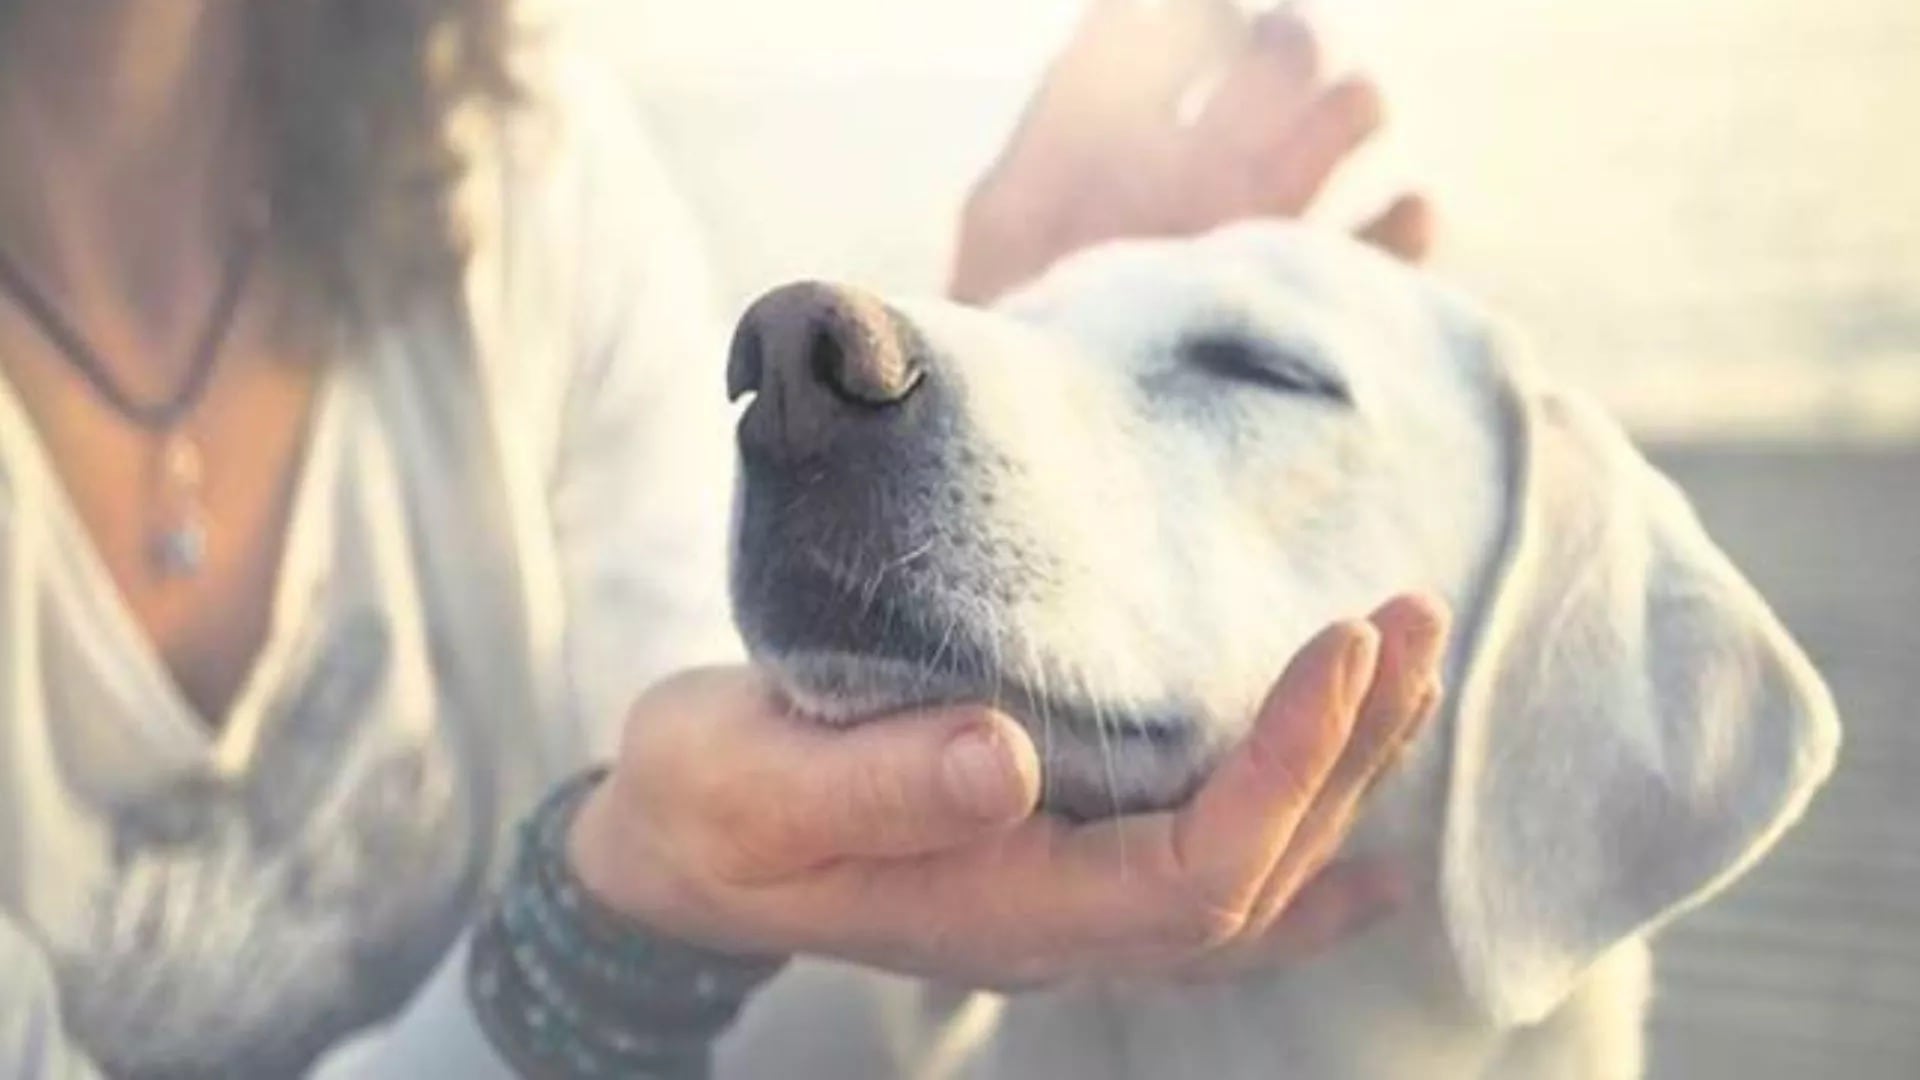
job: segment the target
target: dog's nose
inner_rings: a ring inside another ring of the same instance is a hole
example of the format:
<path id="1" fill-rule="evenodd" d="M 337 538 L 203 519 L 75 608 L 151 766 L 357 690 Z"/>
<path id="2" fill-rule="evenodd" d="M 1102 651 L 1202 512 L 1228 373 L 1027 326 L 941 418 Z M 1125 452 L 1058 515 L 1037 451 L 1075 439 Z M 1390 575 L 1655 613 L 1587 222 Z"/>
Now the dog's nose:
<path id="1" fill-rule="evenodd" d="M 749 308 L 736 329 L 728 365 L 728 394 L 735 399 L 750 392 L 757 395 L 741 425 L 742 441 L 759 449 L 799 455 L 824 448 L 841 425 L 903 405 L 925 376 L 916 338 L 902 318 L 875 297 L 848 288 L 812 282 L 785 286 L 763 296 Z"/>

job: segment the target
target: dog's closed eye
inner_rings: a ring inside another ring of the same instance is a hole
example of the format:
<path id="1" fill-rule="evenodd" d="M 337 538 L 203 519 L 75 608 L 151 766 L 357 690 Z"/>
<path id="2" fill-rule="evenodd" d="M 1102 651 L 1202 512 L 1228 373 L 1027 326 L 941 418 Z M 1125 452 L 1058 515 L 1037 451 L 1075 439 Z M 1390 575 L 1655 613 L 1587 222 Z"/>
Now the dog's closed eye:
<path id="1" fill-rule="evenodd" d="M 1342 405 L 1351 405 L 1351 391 L 1342 380 L 1290 351 L 1256 337 L 1233 332 L 1211 331 L 1190 336 L 1181 342 L 1178 351 L 1182 363 L 1213 376 L 1289 394 L 1319 398 Z"/>

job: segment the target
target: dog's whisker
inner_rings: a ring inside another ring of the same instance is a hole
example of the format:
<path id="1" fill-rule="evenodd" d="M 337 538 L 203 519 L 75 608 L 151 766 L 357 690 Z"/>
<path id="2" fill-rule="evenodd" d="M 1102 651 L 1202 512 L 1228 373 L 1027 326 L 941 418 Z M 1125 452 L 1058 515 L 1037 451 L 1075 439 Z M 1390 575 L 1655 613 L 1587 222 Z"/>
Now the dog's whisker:
<path id="1" fill-rule="evenodd" d="M 1041 727 L 1042 803 L 1050 802 L 1054 773 L 1055 751 L 1051 710 L 1047 704 L 1048 698 L 1044 665 L 1036 655 L 1032 643 L 1028 642 L 1025 649 L 1025 663 L 1027 674 L 1024 680 L 1037 698 L 1035 704 L 1040 715 Z"/>
<path id="2" fill-rule="evenodd" d="M 948 616 L 946 627 L 926 666 L 929 671 L 938 672 L 952 644 L 954 634 L 958 628 L 961 615 L 956 611 Z"/>
<path id="3" fill-rule="evenodd" d="M 873 605 L 876 603 L 887 572 L 887 566 L 883 563 L 870 578 L 862 590 L 861 601 L 856 618 L 860 622 L 864 622 L 870 615 Z"/>
<path id="4" fill-rule="evenodd" d="M 1002 638 L 1005 629 L 989 609 L 983 623 L 986 628 L 986 644 L 988 653 L 991 659 L 991 686 L 993 703 L 997 707 L 1003 702 L 1005 694 L 1004 676 L 1005 666 Z"/>
<path id="5" fill-rule="evenodd" d="M 937 542 L 937 537 L 930 537 L 926 541 L 898 557 L 888 562 L 883 568 L 887 570 L 900 569 L 925 556 L 933 550 Z"/>
<path id="6" fill-rule="evenodd" d="M 1120 866 L 1120 876 L 1123 882 L 1131 879 L 1129 854 L 1126 839 L 1126 831 L 1119 822 L 1124 809 L 1112 745 L 1109 716 L 1103 706 L 1095 705 L 1094 710 L 1095 727 L 1102 757 L 1109 794 L 1112 823 L 1118 847 Z"/>

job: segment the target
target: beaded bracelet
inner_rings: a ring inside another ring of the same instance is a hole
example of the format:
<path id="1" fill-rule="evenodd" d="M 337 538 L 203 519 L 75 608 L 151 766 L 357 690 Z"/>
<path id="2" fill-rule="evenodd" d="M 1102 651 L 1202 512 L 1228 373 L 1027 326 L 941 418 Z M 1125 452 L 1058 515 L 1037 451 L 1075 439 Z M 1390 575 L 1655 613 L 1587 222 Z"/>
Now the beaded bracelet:
<path id="1" fill-rule="evenodd" d="M 555 790 L 523 824 L 515 860 L 500 895 L 473 935 L 467 985 L 482 1027 L 505 1058 L 526 1077 L 559 1080 L 608 1077 L 669 1080 L 698 1080 L 709 1075 L 712 1043 L 737 1014 L 749 994 L 778 971 L 784 961 L 727 954 L 662 936 L 601 905 L 578 881 L 567 860 L 566 841 L 570 825 L 585 796 L 605 777 L 605 769 L 586 772 Z"/>

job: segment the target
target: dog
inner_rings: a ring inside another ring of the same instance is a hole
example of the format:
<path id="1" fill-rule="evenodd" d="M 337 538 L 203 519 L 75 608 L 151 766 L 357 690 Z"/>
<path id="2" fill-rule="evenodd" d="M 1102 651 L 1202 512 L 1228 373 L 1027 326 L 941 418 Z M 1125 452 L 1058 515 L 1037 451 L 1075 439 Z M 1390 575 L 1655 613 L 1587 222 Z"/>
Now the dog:
<path id="1" fill-rule="evenodd" d="M 1188 240 L 1123 241 L 1076 257 L 986 312 L 802 283 L 766 295 L 742 318 L 729 370 L 730 393 L 752 398 L 742 413 L 732 596 L 748 651 L 805 713 L 838 724 L 929 702 L 993 701 L 1030 727 L 1043 751 L 1046 809 L 1078 819 L 1177 805 L 1244 731 L 1280 666 L 1320 627 L 1411 586 L 1433 587 L 1462 617 L 1444 672 L 1450 700 L 1400 768 L 1375 793 L 1345 850 L 1407 853 L 1416 900 L 1384 926 L 1288 967 L 1218 986 L 1065 988 L 998 999 L 816 964 L 776 983 L 721 1054 L 723 1072 L 753 1076 L 1073 1078 L 1629 1080 L 1641 1074 L 1651 935 L 1746 871 L 1799 815 L 1835 763 L 1840 731 L 1828 690 L 1762 600 L 1707 537 L 1686 502 L 1595 405 L 1543 377 L 1502 324 L 1431 277 L 1349 240 L 1301 226 L 1259 222 Z"/>

